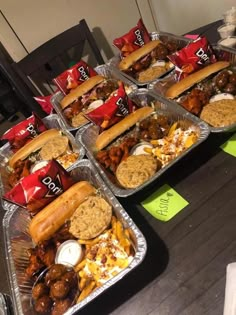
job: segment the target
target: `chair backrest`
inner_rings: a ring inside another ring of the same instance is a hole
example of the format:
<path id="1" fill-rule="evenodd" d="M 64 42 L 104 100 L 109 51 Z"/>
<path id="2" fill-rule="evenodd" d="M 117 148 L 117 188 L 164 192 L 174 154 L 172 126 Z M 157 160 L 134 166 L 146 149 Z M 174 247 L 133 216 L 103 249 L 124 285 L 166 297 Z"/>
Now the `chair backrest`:
<path id="1" fill-rule="evenodd" d="M 84 18 L 79 23 L 79 24 L 63 32 L 40 46 L 20 61 L 12 64 L 14 69 L 31 90 L 34 95 L 47 95 L 54 91 L 55 87 L 52 83 L 52 79 L 70 67 L 72 62 L 78 62 L 84 56 L 88 57 L 85 61 L 93 67 L 97 65 L 104 64 L 104 60 L 93 36 Z"/>

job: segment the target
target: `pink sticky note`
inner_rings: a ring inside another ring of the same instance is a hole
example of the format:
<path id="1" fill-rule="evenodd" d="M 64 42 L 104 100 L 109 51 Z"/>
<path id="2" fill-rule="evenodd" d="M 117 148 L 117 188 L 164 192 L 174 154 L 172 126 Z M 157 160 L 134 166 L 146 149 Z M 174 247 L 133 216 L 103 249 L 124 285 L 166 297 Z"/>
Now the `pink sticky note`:
<path id="1" fill-rule="evenodd" d="M 187 34 L 185 35 L 184 36 L 184 37 L 195 40 L 196 39 L 200 36 L 196 34 Z"/>

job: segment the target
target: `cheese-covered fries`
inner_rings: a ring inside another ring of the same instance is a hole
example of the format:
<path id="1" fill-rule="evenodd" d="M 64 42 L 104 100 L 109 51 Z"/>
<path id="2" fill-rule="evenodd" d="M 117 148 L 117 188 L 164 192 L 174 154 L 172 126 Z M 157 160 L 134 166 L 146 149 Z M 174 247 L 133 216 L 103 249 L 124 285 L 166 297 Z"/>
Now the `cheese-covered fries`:
<path id="1" fill-rule="evenodd" d="M 91 240 L 79 240 L 79 243 L 85 245 L 85 256 L 83 261 L 78 264 L 75 268 L 79 276 L 79 287 L 81 292 L 78 298 L 77 302 L 79 302 L 89 295 L 91 292 L 116 275 L 122 270 L 128 266 L 133 258 L 133 250 L 129 232 L 128 229 L 124 229 L 122 223 L 114 216 L 112 216 L 111 224 L 111 228 L 99 236 Z"/>

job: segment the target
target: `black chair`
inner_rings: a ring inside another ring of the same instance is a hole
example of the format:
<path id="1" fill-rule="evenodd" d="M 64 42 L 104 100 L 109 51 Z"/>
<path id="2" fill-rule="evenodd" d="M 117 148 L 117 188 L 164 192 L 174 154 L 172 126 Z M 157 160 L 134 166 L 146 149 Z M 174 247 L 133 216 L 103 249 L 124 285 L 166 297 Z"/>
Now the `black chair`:
<path id="1" fill-rule="evenodd" d="M 15 71 L 19 76 L 22 79 L 32 92 L 34 96 L 44 95 L 48 95 L 55 91 L 55 87 L 51 80 L 70 67 L 71 64 L 80 61 L 85 54 L 87 58 L 82 60 L 87 62 L 90 66 L 94 67 L 98 65 L 104 64 L 104 60 L 93 36 L 84 18 L 79 23 L 79 24 L 65 31 L 43 44 L 17 63 L 13 63 L 12 66 Z"/>
<path id="2" fill-rule="evenodd" d="M 0 41 L 0 76 L 1 80 L 0 89 L 0 114 L 2 111 L 3 104 L 6 108 L 6 113 L 7 114 L 3 113 L 4 118 L 7 118 L 13 114 L 14 114 L 14 111 L 20 112 L 26 117 L 30 116 L 33 110 L 43 117 L 43 113 L 37 104 L 32 102 L 32 98 L 31 98 L 29 103 L 26 99 L 32 97 L 31 91 L 29 89 L 19 78 L 15 73 L 11 66 L 13 62 L 12 58 L 10 56 Z"/>

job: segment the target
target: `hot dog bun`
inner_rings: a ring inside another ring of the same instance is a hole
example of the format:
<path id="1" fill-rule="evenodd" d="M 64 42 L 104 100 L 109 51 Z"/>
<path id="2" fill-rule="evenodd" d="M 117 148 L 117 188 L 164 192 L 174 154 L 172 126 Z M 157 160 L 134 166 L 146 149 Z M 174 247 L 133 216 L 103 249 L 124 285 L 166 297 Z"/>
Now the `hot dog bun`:
<path id="1" fill-rule="evenodd" d="M 201 81 L 206 78 L 212 74 L 221 70 L 229 66 L 229 62 L 225 61 L 219 61 L 217 62 L 199 70 L 189 75 L 180 81 L 174 84 L 165 92 L 165 96 L 171 99 L 178 97 L 181 94 L 197 83 Z"/>
<path id="2" fill-rule="evenodd" d="M 136 110 L 136 111 L 128 115 L 120 121 L 108 129 L 104 131 L 97 137 L 96 142 L 96 150 L 100 150 L 104 148 L 116 138 L 120 135 L 138 122 L 144 119 L 150 115 L 153 111 L 153 108 L 146 106 Z"/>
<path id="3" fill-rule="evenodd" d="M 157 40 L 153 40 L 144 45 L 140 48 L 136 50 L 123 59 L 121 61 L 119 64 L 119 69 L 122 70 L 126 70 L 129 68 L 136 62 L 143 57 L 149 53 L 158 46 L 161 42 L 162 41 Z"/>
<path id="4" fill-rule="evenodd" d="M 91 184 L 86 181 L 82 181 L 77 183 L 72 186 L 48 205 L 35 215 L 31 221 L 29 227 L 29 233 L 33 240 L 36 244 L 40 242 L 48 239 L 70 218 L 80 204 L 89 196 L 95 193 L 95 188 Z"/>
<path id="5" fill-rule="evenodd" d="M 49 129 L 51 130 L 47 130 L 40 134 L 31 141 L 26 144 L 15 153 L 9 160 L 9 165 L 12 169 L 13 168 L 15 163 L 19 160 L 23 160 L 29 156 L 32 153 L 42 148 L 42 146 L 48 142 L 51 139 L 60 135 L 60 130 L 54 129 Z"/>
<path id="6" fill-rule="evenodd" d="M 75 101 L 80 97 L 88 92 L 93 88 L 100 83 L 105 80 L 105 77 L 104 77 L 100 75 L 97 75 L 90 78 L 74 89 L 73 89 L 61 100 L 60 104 L 62 109 L 66 108 L 68 106 Z"/>

